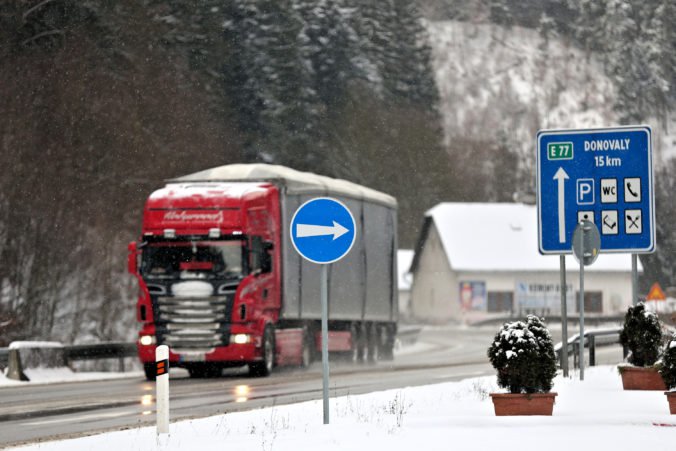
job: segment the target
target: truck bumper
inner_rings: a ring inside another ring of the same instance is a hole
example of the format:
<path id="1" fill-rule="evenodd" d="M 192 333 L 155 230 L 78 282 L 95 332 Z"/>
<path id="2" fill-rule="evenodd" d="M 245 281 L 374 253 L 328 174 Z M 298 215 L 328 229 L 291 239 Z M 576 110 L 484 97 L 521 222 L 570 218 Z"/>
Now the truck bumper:
<path id="1" fill-rule="evenodd" d="M 224 366 L 236 366 L 250 362 L 262 360 L 261 343 L 261 338 L 256 335 L 251 329 L 245 328 L 233 327 L 232 334 L 247 334 L 250 338 L 249 343 L 231 343 L 225 346 L 217 346 L 211 352 L 205 353 L 186 353 L 178 352 L 170 347 L 169 358 L 170 363 L 177 367 L 188 366 L 192 363 L 201 362 L 210 362 L 222 364 Z M 146 345 L 142 344 L 139 339 L 137 343 L 138 354 L 142 363 L 150 363 L 155 362 L 155 354 L 157 346 L 155 343 Z M 138 335 L 142 336 L 147 334 L 148 330 L 144 330 Z"/>
<path id="2" fill-rule="evenodd" d="M 260 349 L 256 347 L 252 342 L 248 344 L 231 344 L 227 346 L 221 346 L 217 347 L 211 352 L 203 354 L 183 353 L 177 353 L 170 347 L 169 360 L 172 365 L 179 367 L 197 362 L 205 362 L 222 363 L 225 367 L 229 364 L 234 366 L 245 363 L 262 359 Z M 155 352 L 157 345 L 142 345 L 137 342 L 138 354 L 142 363 L 148 363 L 155 362 Z"/>

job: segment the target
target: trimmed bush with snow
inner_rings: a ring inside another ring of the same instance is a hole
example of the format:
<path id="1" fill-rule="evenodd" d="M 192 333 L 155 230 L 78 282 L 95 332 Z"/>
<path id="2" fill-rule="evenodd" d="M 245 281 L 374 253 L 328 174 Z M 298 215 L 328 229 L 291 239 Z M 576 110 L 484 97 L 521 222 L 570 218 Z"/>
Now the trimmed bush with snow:
<path id="1" fill-rule="evenodd" d="M 659 371 L 666 385 L 669 390 L 676 391 L 676 333 L 674 333 L 666 346 L 661 359 L 662 363 L 660 367 Z"/>
<path id="2" fill-rule="evenodd" d="M 542 320 L 530 314 L 525 321 L 518 321 L 504 324 L 497 334 L 488 350 L 488 356 L 492 365 L 497 371 L 498 385 L 509 390 L 510 393 L 547 393 L 552 389 L 553 379 L 556 374 L 556 357 L 551 337 Z"/>
<path id="3" fill-rule="evenodd" d="M 654 313 L 646 310 L 644 302 L 639 302 L 636 306 L 629 307 L 625 316 L 623 328 L 620 335 L 621 344 L 629 349 L 629 353 L 627 358 L 628 362 L 638 367 L 649 367 L 654 365 L 659 356 L 660 345 L 662 338 L 661 326 L 658 316 Z"/>

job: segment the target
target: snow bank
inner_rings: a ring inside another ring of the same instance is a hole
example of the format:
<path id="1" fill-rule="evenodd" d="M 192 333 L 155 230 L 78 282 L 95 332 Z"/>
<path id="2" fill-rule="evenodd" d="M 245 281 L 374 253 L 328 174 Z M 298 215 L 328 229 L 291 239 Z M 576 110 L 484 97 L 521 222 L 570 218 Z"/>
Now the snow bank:
<path id="1" fill-rule="evenodd" d="M 138 371 L 121 373 L 109 372 L 75 372 L 65 367 L 60 368 L 36 368 L 24 370 L 25 374 L 29 377 L 30 381 L 18 381 L 6 378 L 4 374 L 0 373 L 0 387 L 6 386 L 46 384 L 86 381 L 114 379 L 131 378 L 144 378 L 143 372 Z"/>
<path id="2" fill-rule="evenodd" d="M 550 451 L 625 449 L 673 450 L 676 437 L 676 417 L 669 416 L 667 402 L 662 392 L 624 392 L 616 367 L 596 367 L 587 369 L 585 382 L 557 377 L 554 390 L 559 393 L 552 417 L 495 417 L 488 393 L 496 390 L 494 377 L 475 378 L 456 383 L 448 383 L 331 399 L 331 425 L 322 426 L 322 403 L 318 401 L 223 415 L 202 419 L 172 423 L 170 439 L 162 449 L 173 450 L 191 449 L 212 450 L 224 449 L 293 451 L 314 449 L 319 450 L 362 450 L 385 449 L 389 451 L 475 449 L 524 450 L 524 440 Z M 20 450 L 148 450 L 157 449 L 155 428 L 147 427 L 64 441 L 43 443 L 25 447 Z"/>
<path id="3" fill-rule="evenodd" d="M 9 344 L 9 349 L 23 349 L 46 348 L 63 348 L 63 344 L 59 342 L 45 341 L 15 341 Z"/>

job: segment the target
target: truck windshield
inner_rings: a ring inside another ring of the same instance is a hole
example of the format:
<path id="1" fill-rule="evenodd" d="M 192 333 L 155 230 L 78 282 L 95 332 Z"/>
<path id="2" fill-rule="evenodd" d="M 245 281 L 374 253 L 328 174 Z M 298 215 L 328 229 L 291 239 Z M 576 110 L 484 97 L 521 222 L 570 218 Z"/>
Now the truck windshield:
<path id="1" fill-rule="evenodd" d="M 143 252 L 141 272 L 144 277 L 157 278 L 226 278 L 239 277 L 245 275 L 246 270 L 244 246 L 245 241 L 239 240 L 214 241 L 165 242 L 149 243 L 145 248 Z"/>

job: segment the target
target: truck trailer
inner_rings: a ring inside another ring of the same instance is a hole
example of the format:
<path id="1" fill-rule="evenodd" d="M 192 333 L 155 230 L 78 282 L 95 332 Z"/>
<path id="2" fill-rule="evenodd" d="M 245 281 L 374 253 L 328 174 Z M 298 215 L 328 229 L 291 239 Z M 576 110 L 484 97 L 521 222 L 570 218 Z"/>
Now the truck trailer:
<path id="1" fill-rule="evenodd" d="M 170 347 L 170 366 L 186 368 L 192 377 L 212 377 L 220 374 L 223 368 L 247 365 L 251 376 L 267 376 L 275 366 L 290 365 L 306 367 L 321 354 L 320 265 L 307 261 L 298 254 L 291 242 L 290 225 L 294 213 L 304 202 L 317 197 L 332 197 L 348 207 L 355 219 L 356 239 L 349 253 L 328 268 L 328 347 L 330 353 L 355 362 L 372 362 L 392 359 L 397 326 L 398 310 L 396 278 L 397 222 L 397 202 L 392 196 L 346 181 L 267 164 L 234 164 L 214 168 L 170 180 L 164 187 L 152 193 L 145 203 L 140 239 L 129 244 L 128 270 L 138 279 L 137 320 L 141 323 L 137 347 L 148 380 L 155 377 L 155 348 L 163 343 Z"/>

